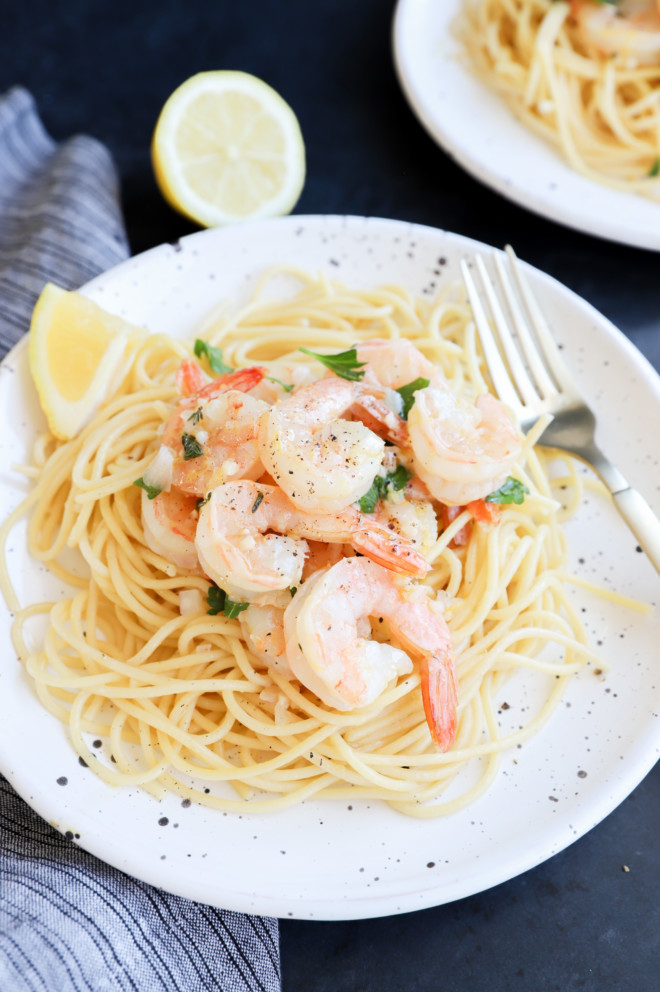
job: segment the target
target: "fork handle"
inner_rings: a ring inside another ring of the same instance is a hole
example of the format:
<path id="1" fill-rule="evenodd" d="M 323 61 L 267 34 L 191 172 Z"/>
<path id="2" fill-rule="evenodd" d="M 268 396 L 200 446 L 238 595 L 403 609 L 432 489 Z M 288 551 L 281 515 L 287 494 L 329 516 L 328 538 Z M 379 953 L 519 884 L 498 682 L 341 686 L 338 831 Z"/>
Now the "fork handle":
<path id="1" fill-rule="evenodd" d="M 618 510 L 656 570 L 660 575 L 660 521 L 642 495 L 636 490 L 628 485 L 627 481 L 621 473 L 610 461 L 593 440 L 591 444 L 582 448 L 580 453 L 595 470 L 610 492 Z"/>
<path id="2" fill-rule="evenodd" d="M 637 539 L 641 548 L 646 554 L 658 573 L 660 573 L 660 521 L 642 495 L 635 489 L 629 487 L 612 493 L 615 505 Z"/>

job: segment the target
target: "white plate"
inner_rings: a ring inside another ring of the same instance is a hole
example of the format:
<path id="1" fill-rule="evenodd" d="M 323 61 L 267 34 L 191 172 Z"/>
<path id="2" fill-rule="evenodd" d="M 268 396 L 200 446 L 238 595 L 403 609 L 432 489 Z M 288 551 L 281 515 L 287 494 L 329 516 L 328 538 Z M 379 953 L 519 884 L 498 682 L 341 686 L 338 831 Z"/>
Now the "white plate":
<path id="1" fill-rule="evenodd" d="M 438 144 L 468 172 L 504 196 L 549 219 L 601 237 L 647 249 L 660 250 L 660 205 L 640 196 L 611 189 L 573 172 L 555 149 L 517 120 L 502 99 L 471 73 L 450 28 L 464 0 L 398 0 L 393 27 L 395 65 L 404 92 L 414 112 Z"/>
<path id="2" fill-rule="evenodd" d="M 375 803 L 308 803 L 285 812 L 266 815 L 225 815 L 169 798 L 160 804 L 143 792 L 110 788 L 79 764 L 59 723 L 41 708 L 10 648 L 8 611 L 0 610 L 0 767 L 28 803 L 63 832 L 71 832 L 81 846 L 125 872 L 175 893 L 230 909 L 300 918 L 347 919 L 394 914 L 444 903 L 480 891 L 538 864 L 586 832 L 629 794 L 655 762 L 660 740 L 660 684 L 657 677 L 658 616 L 643 617 L 589 596 L 576 595 L 590 633 L 614 668 L 604 683 L 589 673 L 575 680 L 550 724 L 529 743 L 505 757 L 501 773 L 488 794 L 464 812 L 439 821 L 414 821 Z M 393 280 L 426 294 L 458 277 L 458 257 L 483 245 L 430 228 L 372 218 L 295 217 L 201 233 L 136 257 L 90 283 L 84 291 L 103 306 L 131 320 L 171 334 L 188 334 L 222 297 L 242 300 L 264 268 L 275 262 L 290 262 L 365 287 Z M 545 275 L 529 270 L 575 374 L 601 418 L 601 439 L 630 478 L 660 510 L 657 488 L 657 446 L 650 428 L 660 417 L 660 383 L 654 372 L 624 337 L 588 305 Z M 584 574 L 633 596 L 658 599 L 660 581 L 608 504 L 592 497 L 570 530 L 575 567 Z M 22 343 L 0 368 L 0 485 L 0 514 L 18 502 L 20 485 L 7 466 L 24 458 L 27 445 L 42 421 L 27 370 L 27 349 Z M 39 598 L 47 581 L 42 569 L 26 556 L 20 529 L 10 542 L 10 563 L 22 597 Z M 511 718 L 527 701 L 522 683 L 506 687 Z"/>

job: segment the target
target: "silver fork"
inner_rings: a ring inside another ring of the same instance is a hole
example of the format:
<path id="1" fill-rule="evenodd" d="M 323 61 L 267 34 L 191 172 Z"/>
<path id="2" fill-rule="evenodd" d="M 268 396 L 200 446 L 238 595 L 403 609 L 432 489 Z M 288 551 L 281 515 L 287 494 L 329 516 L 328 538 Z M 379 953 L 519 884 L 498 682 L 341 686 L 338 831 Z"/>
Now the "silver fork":
<path id="1" fill-rule="evenodd" d="M 465 260 L 461 260 L 461 271 L 491 377 L 499 398 L 508 406 L 525 432 L 545 413 L 554 417 L 540 436 L 542 445 L 571 452 L 592 466 L 610 491 L 617 508 L 655 568 L 660 574 L 660 521 L 638 491 L 630 487 L 621 473 L 609 460 L 595 442 L 596 417 L 583 400 L 569 373 L 512 248 L 506 246 L 507 262 L 501 252 L 492 251 L 498 293 L 481 256 L 474 256 L 474 265 L 499 341 L 495 336 L 469 266 Z M 510 315 L 510 322 L 505 315 L 505 309 Z"/>

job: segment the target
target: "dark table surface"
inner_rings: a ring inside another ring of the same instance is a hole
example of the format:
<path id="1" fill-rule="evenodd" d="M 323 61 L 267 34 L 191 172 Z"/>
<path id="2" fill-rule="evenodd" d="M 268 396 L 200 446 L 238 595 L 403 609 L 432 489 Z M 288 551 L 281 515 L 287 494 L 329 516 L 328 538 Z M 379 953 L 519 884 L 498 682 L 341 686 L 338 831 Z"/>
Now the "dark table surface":
<path id="1" fill-rule="evenodd" d="M 515 206 L 466 174 L 430 139 L 407 106 L 394 73 L 390 42 L 393 7 L 391 0 L 219 0 L 215 3 L 173 0 L 70 0 L 60 3 L 26 0 L 4 6 L 0 92 L 19 82 L 33 92 L 47 130 L 58 140 L 79 132 L 95 135 L 111 149 L 120 172 L 126 225 L 133 254 L 196 229 L 165 204 L 154 182 L 149 155 L 149 140 L 161 105 L 179 83 L 197 71 L 218 68 L 242 69 L 265 79 L 282 94 L 298 114 L 307 149 L 307 181 L 295 213 L 337 213 L 389 217 L 441 227 L 498 246 L 510 241 L 521 257 L 558 278 L 608 316 L 660 370 L 660 283 L 657 254 L 608 242 L 564 228 Z M 647 992 L 660 989 L 660 768 L 656 767 L 626 801 L 590 833 L 546 863 L 503 885 L 452 904 L 396 917 L 348 922 L 281 921 L 283 992 L 438 989 L 537 992 L 541 990 Z"/>

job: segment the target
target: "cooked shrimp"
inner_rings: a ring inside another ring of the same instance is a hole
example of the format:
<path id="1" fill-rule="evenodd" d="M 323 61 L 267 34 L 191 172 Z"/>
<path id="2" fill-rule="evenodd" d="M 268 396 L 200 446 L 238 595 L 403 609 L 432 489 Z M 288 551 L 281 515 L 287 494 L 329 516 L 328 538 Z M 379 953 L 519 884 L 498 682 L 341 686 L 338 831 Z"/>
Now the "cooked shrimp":
<path id="1" fill-rule="evenodd" d="M 449 504 L 465 504 L 483 497 L 499 488 L 505 480 L 522 447 L 521 440 L 508 412 L 501 402 L 488 394 L 481 395 L 473 405 L 457 398 L 448 390 L 430 387 L 415 393 L 415 402 L 408 416 L 408 429 L 413 452 L 413 468 L 435 498 Z"/>
<path id="2" fill-rule="evenodd" d="M 375 339 L 357 345 L 357 359 L 365 364 L 365 374 L 362 387 L 366 394 L 372 391 L 371 404 L 364 397 L 356 411 L 362 422 L 389 441 L 404 448 L 409 445 L 407 423 L 402 419 L 403 399 L 396 390 L 411 383 L 420 378 L 427 379 L 430 383 L 446 386 L 446 381 L 440 370 L 407 339 Z M 390 412 L 386 417 L 383 411 L 388 408 Z"/>
<path id="3" fill-rule="evenodd" d="M 366 377 L 372 376 L 381 384 L 395 390 L 420 378 L 427 378 L 431 385 L 446 386 L 446 381 L 440 369 L 435 365 L 408 339 L 401 338 L 397 339 L 375 339 L 359 344 L 356 349 L 358 360 L 366 363 Z"/>
<path id="4" fill-rule="evenodd" d="M 402 492 L 400 497 L 396 494 L 379 502 L 375 516 L 377 522 L 388 528 L 391 533 L 395 533 L 415 547 L 425 557 L 436 542 L 438 534 L 438 523 L 434 508 L 430 500 L 406 498 Z"/>
<path id="5" fill-rule="evenodd" d="M 307 539 L 329 543 L 349 543 L 358 551 L 388 568 L 414 575 L 426 574 L 428 566 L 423 556 L 411 543 L 381 524 L 372 515 L 362 514 L 354 506 L 334 514 L 316 515 L 300 511 L 280 488 L 245 480 L 240 482 L 226 483 L 214 489 L 208 502 L 200 510 L 195 542 L 200 562 L 208 575 L 233 598 L 254 601 L 260 594 L 299 585 L 308 548 Z"/>
<path id="6" fill-rule="evenodd" d="M 262 415 L 259 425 L 259 444 L 262 462 L 277 483 L 301 510 L 326 514 L 342 510 L 360 498 L 368 491 L 379 468 L 384 448 L 384 441 L 359 421 L 351 421 L 343 418 L 360 396 L 361 388 L 359 384 L 333 376 L 304 387 L 272 407 Z"/>
<path id="7" fill-rule="evenodd" d="M 142 491 L 141 510 L 145 541 L 148 547 L 182 569 L 189 571 L 199 571 L 199 563 L 194 541 L 197 523 L 196 498 L 175 489 L 163 491 L 153 499 L 149 499 L 146 492 Z"/>
<path id="8" fill-rule="evenodd" d="M 251 391 L 251 395 L 265 401 L 270 405 L 284 398 L 292 392 L 319 379 L 323 371 L 321 366 L 319 372 L 304 363 L 297 361 L 288 361 L 284 358 L 279 360 L 267 361 L 263 363 L 264 377 L 260 383 Z"/>
<path id="9" fill-rule="evenodd" d="M 474 405 L 457 400 L 451 392 L 443 373 L 407 339 L 369 341 L 358 347 L 358 359 L 367 362 L 367 375 L 372 375 L 380 382 L 397 389 L 420 378 L 427 379 L 430 384 L 414 392 L 415 401 L 408 414 L 407 443 L 412 449 L 413 458 L 404 450 L 401 461 L 414 471 L 435 498 L 447 503 L 458 504 L 478 499 L 497 489 L 506 478 L 508 469 L 521 450 L 521 445 L 509 415 L 500 402 L 491 396 L 481 396 Z"/>
<path id="10" fill-rule="evenodd" d="M 638 64 L 653 64 L 660 61 L 660 0 L 621 0 L 615 5 L 611 3 L 598 3 L 593 0 L 572 0 L 571 13 L 579 37 L 587 47 L 604 56 L 619 56 L 624 59 L 633 61 Z"/>
<path id="11" fill-rule="evenodd" d="M 267 604 L 251 604 L 239 614 L 242 631 L 251 650 L 267 667 L 277 670 L 286 678 L 292 678 L 293 674 L 287 660 L 283 625 L 284 607 Z M 290 600 L 290 594 L 285 592 L 286 599 Z"/>
<path id="12" fill-rule="evenodd" d="M 409 654 L 419 658 L 423 705 L 428 726 L 434 743 L 445 752 L 454 742 L 457 720 L 457 682 L 449 629 L 437 608 L 421 590 L 405 590 L 397 585 L 391 572 L 363 558 L 346 558 L 326 571 L 315 573 L 293 598 L 284 615 L 284 627 L 288 662 L 296 678 L 328 705 L 342 711 L 366 705 L 376 699 L 393 680 L 412 671 L 413 665 Z M 393 638 L 402 648 L 376 641 L 370 637 L 369 617 L 386 618 Z"/>
<path id="13" fill-rule="evenodd" d="M 233 600 L 255 601 L 261 594 L 297 586 L 300 581 L 307 548 L 306 540 L 290 535 L 289 520 L 296 510 L 287 499 L 282 506 L 274 494 L 281 492 L 274 487 L 260 486 L 252 482 L 224 483 L 213 490 L 209 500 L 200 510 L 195 542 L 200 562 L 205 571 Z"/>
<path id="14" fill-rule="evenodd" d="M 172 454 L 172 484 L 191 495 L 205 496 L 214 485 L 231 478 L 257 478 L 263 471 L 257 443 L 257 423 L 268 404 L 249 395 L 248 391 L 263 379 L 263 370 L 259 368 L 241 369 L 206 383 L 196 362 L 183 362 L 176 379 L 183 398 L 164 428 L 162 444 Z"/>

